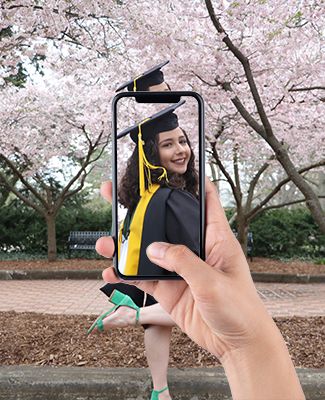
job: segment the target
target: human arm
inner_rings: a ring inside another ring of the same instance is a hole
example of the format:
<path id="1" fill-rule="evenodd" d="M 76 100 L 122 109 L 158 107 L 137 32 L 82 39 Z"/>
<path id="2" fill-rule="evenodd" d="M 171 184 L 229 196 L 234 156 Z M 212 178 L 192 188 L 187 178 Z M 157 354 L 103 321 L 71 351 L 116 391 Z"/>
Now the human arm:
<path id="1" fill-rule="evenodd" d="M 152 262 L 170 271 L 174 271 L 183 277 L 184 281 L 150 281 L 132 282 L 139 288 L 154 296 L 177 324 L 192 340 L 218 357 L 224 367 L 234 399 L 265 400 L 305 399 L 302 390 L 284 340 L 260 298 L 254 286 L 246 259 L 237 240 L 231 230 L 213 185 L 207 180 L 206 185 L 206 213 L 207 217 L 206 240 L 206 263 L 184 246 L 164 243 L 156 243 L 149 246 L 147 253 Z M 108 257 L 113 254 L 114 246 L 112 238 L 101 238 L 97 243 L 97 252 Z M 108 282 L 119 282 L 112 268 L 108 268 L 103 273 L 104 280 Z M 102 192 L 105 198 L 110 199 L 110 185 L 103 185 Z"/>

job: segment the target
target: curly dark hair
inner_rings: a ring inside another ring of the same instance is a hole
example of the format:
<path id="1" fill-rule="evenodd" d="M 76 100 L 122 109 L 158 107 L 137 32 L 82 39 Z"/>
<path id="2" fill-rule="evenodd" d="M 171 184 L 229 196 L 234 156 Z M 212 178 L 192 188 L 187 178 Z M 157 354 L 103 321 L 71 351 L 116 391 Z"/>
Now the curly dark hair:
<path id="1" fill-rule="evenodd" d="M 168 171 L 168 183 L 165 178 L 159 181 L 158 178 L 163 173 L 162 169 L 151 170 L 151 179 L 152 183 L 158 183 L 163 187 L 167 187 L 175 189 L 184 189 L 193 195 L 198 199 L 198 184 L 199 180 L 198 173 L 195 168 L 195 157 L 187 133 L 182 129 L 191 151 L 191 153 L 186 172 L 182 175 Z M 118 197 L 119 202 L 132 213 L 140 199 L 139 188 L 138 157 L 138 147 L 136 146 L 131 156 L 128 160 L 125 172 L 119 184 Z M 158 134 L 152 139 L 147 140 L 144 146 L 144 151 L 149 162 L 154 165 L 160 165 L 160 162 L 158 146 Z M 145 176 L 145 186 L 148 187 L 148 182 Z"/>

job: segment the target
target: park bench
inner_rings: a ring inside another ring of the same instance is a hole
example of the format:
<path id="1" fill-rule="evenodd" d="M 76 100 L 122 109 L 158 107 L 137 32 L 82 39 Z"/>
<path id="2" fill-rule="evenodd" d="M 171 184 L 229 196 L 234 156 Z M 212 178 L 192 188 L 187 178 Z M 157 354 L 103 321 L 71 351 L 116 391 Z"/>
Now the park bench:
<path id="1" fill-rule="evenodd" d="M 110 232 L 106 231 L 71 231 L 69 235 L 68 242 L 68 251 L 69 257 L 71 251 L 95 250 L 96 241 L 103 236 L 110 236 Z M 247 257 L 253 262 L 253 233 L 248 231 L 247 238 Z M 237 236 L 237 231 L 233 230 L 235 235 Z"/>
<path id="2" fill-rule="evenodd" d="M 68 239 L 68 253 L 70 257 L 70 251 L 72 251 L 95 250 L 96 241 L 103 236 L 109 236 L 111 232 L 105 231 L 70 231 Z"/>

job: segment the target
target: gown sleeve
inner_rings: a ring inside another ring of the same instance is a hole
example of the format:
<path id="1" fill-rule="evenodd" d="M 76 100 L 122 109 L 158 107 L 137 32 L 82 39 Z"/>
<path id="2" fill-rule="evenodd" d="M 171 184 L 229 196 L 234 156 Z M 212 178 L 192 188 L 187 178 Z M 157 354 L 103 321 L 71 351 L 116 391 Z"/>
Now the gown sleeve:
<path id="1" fill-rule="evenodd" d="M 199 201 L 194 196 L 187 192 L 182 190 L 172 190 L 166 204 L 166 234 L 168 242 L 175 244 L 184 244 L 199 256 L 200 250 L 199 236 L 200 220 L 200 214 Z"/>

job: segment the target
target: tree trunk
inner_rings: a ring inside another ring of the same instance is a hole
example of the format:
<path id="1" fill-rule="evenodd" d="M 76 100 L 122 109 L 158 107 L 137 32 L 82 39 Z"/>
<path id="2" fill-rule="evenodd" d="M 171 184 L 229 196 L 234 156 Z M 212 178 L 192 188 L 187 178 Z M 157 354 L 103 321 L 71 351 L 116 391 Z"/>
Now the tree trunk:
<path id="1" fill-rule="evenodd" d="M 244 215 L 243 210 L 238 210 L 237 208 L 237 220 L 236 218 L 237 226 L 237 239 L 239 242 L 245 255 L 246 257 L 247 255 L 247 241 L 248 225 L 247 220 Z"/>
<path id="2" fill-rule="evenodd" d="M 212 178 L 215 185 L 219 194 L 220 191 L 219 188 L 219 179 L 218 181 L 219 176 L 217 177 L 216 169 L 214 164 L 211 162 L 209 163 L 211 170 Z"/>
<path id="3" fill-rule="evenodd" d="M 324 196 L 325 194 L 325 174 L 323 171 L 319 171 L 318 174 L 318 183 L 319 195 Z M 325 199 L 322 199 L 320 200 L 322 208 L 325 210 Z"/>
<path id="4" fill-rule="evenodd" d="M 320 201 L 317 195 L 310 186 L 305 180 L 298 172 L 292 162 L 287 153 L 283 148 L 283 147 L 274 136 L 270 136 L 272 137 L 267 137 L 267 141 L 274 151 L 277 159 L 280 163 L 288 175 L 291 180 L 298 188 L 306 199 L 306 205 L 309 209 L 311 213 L 314 220 L 322 232 L 325 234 L 325 214 L 321 206 Z"/>
<path id="5" fill-rule="evenodd" d="M 48 257 L 48 261 L 55 261 L 57 257 L 56 233 L 56 215 L 54 214 L 47 214 L 46 220 L 47 226 L 47 237 Z"/>

